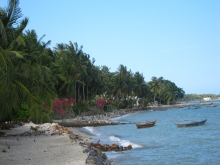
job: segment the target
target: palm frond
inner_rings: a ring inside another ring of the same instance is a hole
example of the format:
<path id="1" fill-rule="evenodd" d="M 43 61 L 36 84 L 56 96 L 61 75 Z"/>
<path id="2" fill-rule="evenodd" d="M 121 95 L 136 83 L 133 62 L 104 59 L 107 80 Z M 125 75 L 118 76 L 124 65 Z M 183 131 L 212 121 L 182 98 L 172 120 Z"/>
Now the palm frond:
<path id="1" fill-rule="evenodd" d="M 19 7 L 19 0 L 9 0 L 8 7 L 6 10 L 7 14 L 7 17 L 5 21 L 7 23 L 6 27 L 12 27 L 16 22 L 17 24 L 17 20 L 22 17 L 21 9 Z"/>

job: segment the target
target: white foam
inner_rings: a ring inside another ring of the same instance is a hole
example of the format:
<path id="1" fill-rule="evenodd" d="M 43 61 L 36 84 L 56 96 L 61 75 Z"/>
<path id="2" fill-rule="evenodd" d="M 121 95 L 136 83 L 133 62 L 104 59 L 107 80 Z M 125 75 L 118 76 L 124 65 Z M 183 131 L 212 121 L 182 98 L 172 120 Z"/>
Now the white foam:
<path id="1" fill-rule="evenodd" d="M 82 127 L 84 128 L 92 134 L 95 135 L 100 136 L 100 132 L 99 134 L 96 129 L 93 127 Z"/>
<path id="2" fill-rule="evenodd" d="M 110 141 L 115 142 L 117 142 L 121 145 L 119 146 L 126 147 L 129 145 L 131 145 L 133 149 L 134 148 L 141 148 L 144 146 L 137 144 L 130 142 L 132 141 L 127 140 L 123 140 L 116 136 L 111 136 L 109 137 Z"/>
<path id="3" fill-rule="evenodd" d="M 116 136 L 111 136 L 109 137 L 110 141 L 116 142 L 119 142 L 120 140 L 120 138 Z"/>
<path id="4" fill-rule="evenodd" d="M 118 120 L 122 118 L 124 118 L 131 115 L 132 114 L 127 114 L 125 115 L 113 118 L 109 119 L 112 121 Z"/>

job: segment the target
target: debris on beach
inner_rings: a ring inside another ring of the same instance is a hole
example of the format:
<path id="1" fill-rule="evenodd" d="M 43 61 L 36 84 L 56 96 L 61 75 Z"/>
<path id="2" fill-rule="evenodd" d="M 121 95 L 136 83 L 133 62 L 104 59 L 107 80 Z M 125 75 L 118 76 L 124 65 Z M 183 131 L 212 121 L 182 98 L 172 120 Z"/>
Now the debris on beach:
<path id="1" fill-rule="evenodd" d="M 58 135 L 62 135 L 63 133 L 70 134 L 73 132 L 71 131 L 65 127 L 60 125 L 57 123 L 43 123 L 45 124 L 35 125 L 36 124 L 31 125 L 29 130 L 24 132 L 18 135 L 23 136 L 28 136 L 32 137 L 30 136 L 43 135 L 51 135 L 49 136 Z"/>

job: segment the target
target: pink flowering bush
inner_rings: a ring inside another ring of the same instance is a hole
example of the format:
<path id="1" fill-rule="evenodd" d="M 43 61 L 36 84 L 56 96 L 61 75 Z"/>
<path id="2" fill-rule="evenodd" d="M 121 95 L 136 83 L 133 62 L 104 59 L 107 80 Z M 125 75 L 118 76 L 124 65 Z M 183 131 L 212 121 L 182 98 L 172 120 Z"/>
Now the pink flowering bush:
<path id="1" fill-rule="evenodd" d="M 75 102 L 75 99 L 71 98 L 69 99 L 59 99 L 55 100 L 54 104 L 53 105 L 53 109 L 54 113 L 62 117 L 64 117 L 66 113 L 70 108 L 74 106 Z"/>
<path id="2" fill-rule="evenodd" d="M 99 108 L 103 109 L 103 108 L 105 104 L 105 100 L 102 98 L 98 98 L 96 101 L 96 106 Z"/>

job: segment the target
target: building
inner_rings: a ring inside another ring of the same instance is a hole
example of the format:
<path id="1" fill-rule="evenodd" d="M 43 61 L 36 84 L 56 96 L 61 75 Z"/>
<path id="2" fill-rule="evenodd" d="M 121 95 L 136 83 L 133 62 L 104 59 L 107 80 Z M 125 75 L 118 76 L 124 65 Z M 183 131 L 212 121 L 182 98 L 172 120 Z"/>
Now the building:
<path id="1" fill-rule="evenodd" d="M 207 101 L 211 100 L 211 97 L 207 97 L 202 99 L 205 101 Z"/>

